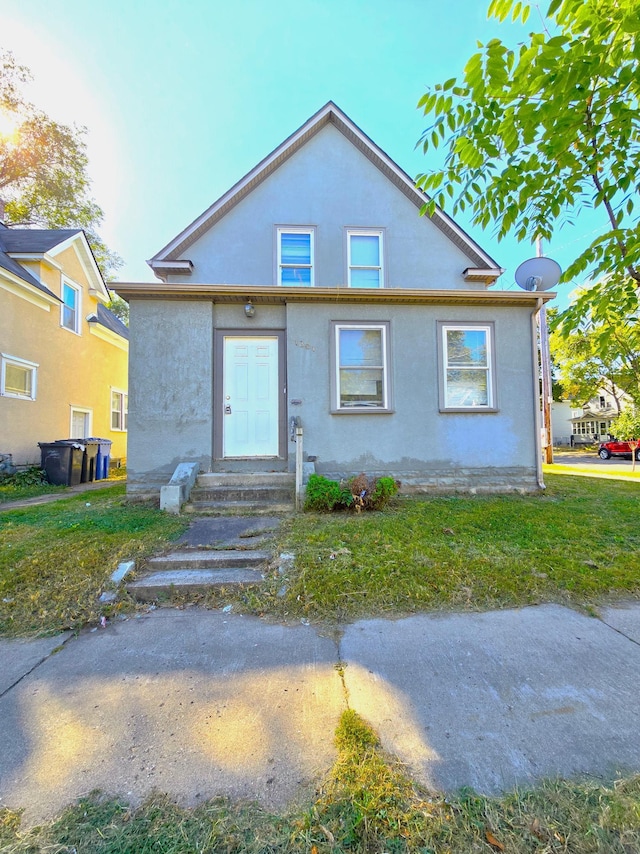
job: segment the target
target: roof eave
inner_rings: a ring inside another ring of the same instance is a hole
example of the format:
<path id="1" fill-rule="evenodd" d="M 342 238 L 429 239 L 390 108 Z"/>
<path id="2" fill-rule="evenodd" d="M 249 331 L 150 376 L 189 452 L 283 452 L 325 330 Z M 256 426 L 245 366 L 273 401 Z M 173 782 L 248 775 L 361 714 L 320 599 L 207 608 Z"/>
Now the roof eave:
<path id="1" fill-rule="evenodd" d="M 242 285 L 200 284 L 160 284 L 156 282 L 113 282 L 110 287 L 125 299 L 209 300 L 213 302 L 243 304 L 250 298 L 255 305 L 266 304 L 309 303 L 316 302 L 370 304 L 459 304 L 492 306 L 496 305 L 527 306 L 534 308 L 551 300 L 557 295 L 553 292 L 545 292 L 433 289 L 427 290 L 390 288 L 377 290 L 345 288 L 321 288 Z"/>

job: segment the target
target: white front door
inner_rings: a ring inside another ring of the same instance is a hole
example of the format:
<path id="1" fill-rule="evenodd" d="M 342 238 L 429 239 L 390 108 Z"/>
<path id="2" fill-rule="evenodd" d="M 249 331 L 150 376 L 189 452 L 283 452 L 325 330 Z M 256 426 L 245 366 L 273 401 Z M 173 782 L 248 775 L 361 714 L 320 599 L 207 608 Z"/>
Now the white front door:
<path id="1" fill-rule="evenodd" d="M 277 456 L 279 448 L 278 359 L 278 338 L 274 336 L 259 337 L 255 336 L 240 337 L 224 336 L 223 395 L 223 457 L 264 457 Z"/>

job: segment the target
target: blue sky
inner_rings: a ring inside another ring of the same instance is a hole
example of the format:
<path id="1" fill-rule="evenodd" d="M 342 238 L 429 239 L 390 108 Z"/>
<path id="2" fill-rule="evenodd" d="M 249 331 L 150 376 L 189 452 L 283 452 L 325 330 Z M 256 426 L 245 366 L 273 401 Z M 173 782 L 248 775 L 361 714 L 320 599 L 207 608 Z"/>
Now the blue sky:
<path id="1" fill-rule="evenodd" d="M 105 211 L 102 237 L 126 262 L 118 278 L 128 281 L 154 280 L 146 261 L 325 103 L 332 99 L 411 176 L 425 170 L 429 164 L 415 146 L 426 123 L 415 106 L 426 86 L 459 74 L 477 44 L 496 35 L 514 44 L 539 23 L 531 18 L 525 29 L 485 19 L 488 0 L 459 0 L 449 4 L 428 0 L 156 0 L 2 0 L 0 47 L 11 49 L 36 78 L 28 94 L 55 119 L 87 126 L 94 196 Z M 498 287 L 513 288 L 516 265 L 535 254 L 534 248 L 508 240 L 498 245 L 490 232 L 479 232 L 458 216 L 458 221 L 506 270 Z M 580 225 L 573 230 L 565 229 L 545 252 L 565 266 L 586 238 Z"/>

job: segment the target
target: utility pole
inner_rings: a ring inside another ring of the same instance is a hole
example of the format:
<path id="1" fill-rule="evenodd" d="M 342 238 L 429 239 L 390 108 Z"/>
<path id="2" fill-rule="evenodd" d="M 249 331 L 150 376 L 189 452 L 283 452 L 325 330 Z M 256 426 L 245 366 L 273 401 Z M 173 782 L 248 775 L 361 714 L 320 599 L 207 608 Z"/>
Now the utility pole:
<path id="1" fill-rule="evenodd" d="M 553 447 L 551 414 L 552 392 L 551 362 L 546 308 L 543 303 L 539 313 L 540 358 L 541 368 L 542 419 L 544 431 L 543 443 L 544 459 L 545 463 L 553 464 Z M 536 241 L 536 251 L 537 257 L 542 257 L 542 240 L 538 237 Z"/>

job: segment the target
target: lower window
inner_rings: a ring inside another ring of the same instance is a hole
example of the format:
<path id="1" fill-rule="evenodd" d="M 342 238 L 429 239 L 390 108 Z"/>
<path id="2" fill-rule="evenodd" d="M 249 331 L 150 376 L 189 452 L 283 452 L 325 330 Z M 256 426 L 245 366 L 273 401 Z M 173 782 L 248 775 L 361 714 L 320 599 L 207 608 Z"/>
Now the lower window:
<path id="1" fill-rule="evenodd" d="M 37 365 L 38 364 L 2 353 L 1 361 L 0 395 L 28 400 L 35 400 L 36 396 Z"/>
<path id="2" fill-rule="evenodd" d="M 389 409 L 388 330 L 388 323 L 356 324 L 335 322 L 333 326 L 333 404 L 334 411 L 380 411 Z"/>
<path id="3" fill-rule="evenodd" d="M 111 390 L 111 429 L 115 431 L 127 431 L 128 409 L 128 397 L 127 393 L 115 390 Z"/>
<path id="4" fill-rule="evenodd" d="M 472 324 L 440 323 L 442 363 L 440 408 L 446 410 L 493 410 L 495 406 L 493 336 L 493 324 Z"/>

